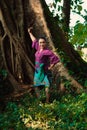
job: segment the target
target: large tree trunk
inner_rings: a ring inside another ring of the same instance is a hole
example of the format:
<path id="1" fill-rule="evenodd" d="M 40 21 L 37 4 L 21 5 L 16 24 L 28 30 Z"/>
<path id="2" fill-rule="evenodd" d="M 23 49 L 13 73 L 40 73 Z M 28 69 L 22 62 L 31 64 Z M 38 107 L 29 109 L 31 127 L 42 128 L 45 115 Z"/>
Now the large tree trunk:
<path id="1" fill-rule="evenodd" d="M 34 30 L 34 34 L 37 38 L 40 35 L 45 35 L 48 39 L 48 43 L 56 54 L 58 55 L 58 54 L 55 50 L 55 48 L 59 48 L 59 50 L 64 51 L 66 55 L 70 60 L 73 63 L 80 67 L 81 67 L 85 64 L 84 63 L 80 57 L 77 52 L 75 52 L 73 48 L 67 41 L 65 36 L 63 32 L 59 27 L 51 16 L 47 6 L 44 0 L 23 0 L 25 1 L 19 0 L 7 0 L 9 1 L 4 0 L 0 0 L 0 31 L 2 32 L 0 35 L 0 42 L 2 50 L 3 58 L 4 65 L 8 72 L 8 77 L 14 87 L 15 91 L 19 90 L 19 86 L 20 82 L 27 84 L 32 84 L 33 82 L 34 62 L 34 54 L 35 50 L 31 49 L 31 41 L 28 34 L 27 29 L 29 26 L 33 26 Z M 56 74 L 56 81 L 58 78 L 59 73 L 60 75 L 61 76 L 66 77 L 67 80 L 70 80 L 72 85 L 77 88 L 82 88 L 82 87 L 73 77 L 68 74 L 68 71 L 61 62 L 55 66 L 53 72 L 55 76 Z M 55 69 L 56 67 L 56 71 L 55 73 Z"/>

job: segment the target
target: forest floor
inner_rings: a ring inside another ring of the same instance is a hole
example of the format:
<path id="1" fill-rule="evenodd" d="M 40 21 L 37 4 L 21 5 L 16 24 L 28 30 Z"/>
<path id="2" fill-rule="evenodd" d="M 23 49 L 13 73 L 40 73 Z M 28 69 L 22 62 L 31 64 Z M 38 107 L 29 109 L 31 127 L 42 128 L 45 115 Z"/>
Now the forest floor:
<path id="1" fill-rule="evenodd" d="M 0 130 L 86 130 L 87 128 L 87 94 L 85 93 L 78 94 L 74 93 L 65 93 L 61 94 L 57 92 L 55 87 L 53 87 L 53 89 L 50 94 L 50 102 L 48 105 L 45 101 L 46 97 L 45 96 L 44 89 L 41 89 L 41 98 L 39 99 L 37 99 L 33 89 L 32 91 L 28 85 L 21 85 L 23 86 L 19 86 L 22 88 L 20 92 L 18 93 L 12 93 L 11 96 L 7 96 L 6 99 L 0 101 L 0 106 L 2 106 L 2 109 L 0 109 Z"/>

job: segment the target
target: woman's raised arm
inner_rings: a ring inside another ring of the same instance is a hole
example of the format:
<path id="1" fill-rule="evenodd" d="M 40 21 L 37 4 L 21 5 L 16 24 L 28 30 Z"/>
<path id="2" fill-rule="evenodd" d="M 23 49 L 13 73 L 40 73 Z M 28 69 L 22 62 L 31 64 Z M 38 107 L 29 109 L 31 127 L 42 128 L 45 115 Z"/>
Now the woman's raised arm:
<path id="1" fill-rule="evenodd" d="M 30 37 L 32 41 L 32 42 L 36 40 L 36 37 L 32 34 L 32 30 L 33 28 L 31 26 L 29 29 L 28 27 L 28 32 Z"/>
<path id="2" fill-rule="evenodd" d="M 32 30 L 33 28 L 31 26 L 29 29 L 28 27 L 28 32 L 32 41 L 32 48 L 36 48 L 34 49 L 38 50 L 39 45 L 37 40 L 35 36 L 33 35 Z"/>

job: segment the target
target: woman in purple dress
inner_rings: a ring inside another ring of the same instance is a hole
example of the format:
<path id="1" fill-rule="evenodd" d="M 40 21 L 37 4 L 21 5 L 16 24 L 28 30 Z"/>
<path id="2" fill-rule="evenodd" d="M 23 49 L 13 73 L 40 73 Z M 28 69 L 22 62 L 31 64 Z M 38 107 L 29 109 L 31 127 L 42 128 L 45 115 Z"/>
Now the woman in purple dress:
<path id="1" fill-rule="evenodd" d="M 35 90 L 37 97 L 41 97 L 40 96 L 39 88 L 38 87 L 42 85 L 43 86 L 45 87 L 46 97 L 46 102 L 49 102 L 49 92 L 50 82 L 48 76 L 48 70 L 51 70 L 56 63 L 59 62 L 59 58 L 50 50 L 48 49 L 46 43 L 46 39 L 44 37 L 40 37 L 38 41 L 32 33 L 32 28 L 30 28 L 29 27 L 28 32 L 32 41 L 32 48 L 35 48 L 36 49 L 35 58 L 35 69 L 34 80 L 34 84 Z"/>

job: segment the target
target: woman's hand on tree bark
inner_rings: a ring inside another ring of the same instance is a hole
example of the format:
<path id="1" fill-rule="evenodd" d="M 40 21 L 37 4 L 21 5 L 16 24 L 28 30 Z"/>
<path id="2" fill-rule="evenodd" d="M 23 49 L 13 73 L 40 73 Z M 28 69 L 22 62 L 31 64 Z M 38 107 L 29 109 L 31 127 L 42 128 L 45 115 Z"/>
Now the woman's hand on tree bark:
<path id="1" fill-rule="evenodd" d="M 32 31 L 33 27 L 29 27 L 28 29 L 28 33 L 32 33 Z"/>

